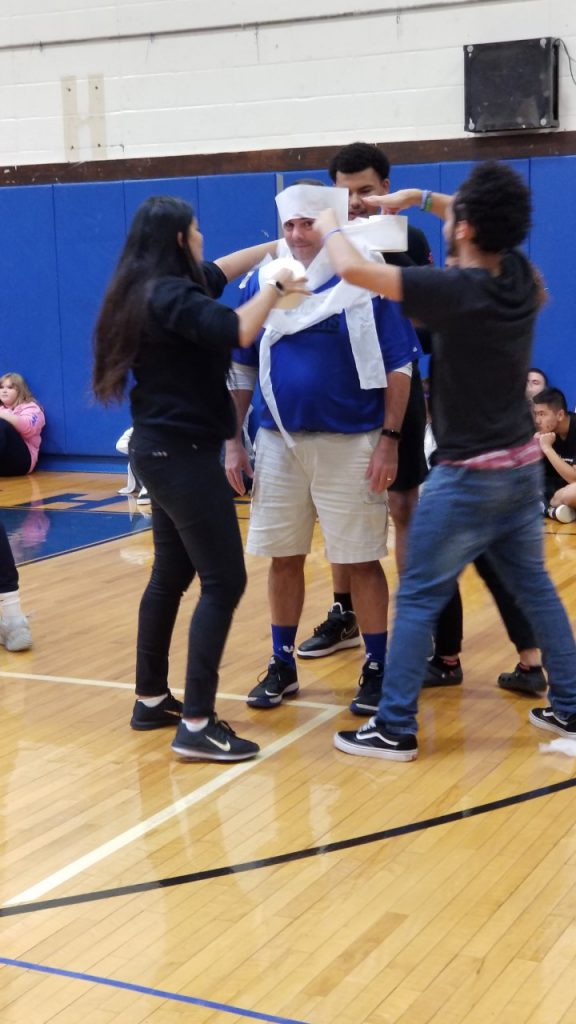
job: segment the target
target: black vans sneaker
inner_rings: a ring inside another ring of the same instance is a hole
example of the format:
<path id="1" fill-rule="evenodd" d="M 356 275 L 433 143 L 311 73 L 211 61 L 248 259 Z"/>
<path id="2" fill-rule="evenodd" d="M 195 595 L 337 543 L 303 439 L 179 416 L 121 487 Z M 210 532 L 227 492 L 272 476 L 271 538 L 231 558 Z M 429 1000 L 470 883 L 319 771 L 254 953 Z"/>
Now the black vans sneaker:
<path id="1" fill-rule="evenodd" d="M 258 744 L 238 737 L 234 731 L 227 722 L 220 720 L 214 713 L 205 728 L 192 733 L 186 726 L 184 722 L 180 723 L 174 740 L 171 745 L 172 750 L 184 759 L 226 762 L 239 761 L 249 759 L 257 755 L 260 750 Z"/>
<path id="2" fill-rule="evenodd" d="M 361 640 L 355 613 L 351 611 L 344 611 L 341 603 L 335 602 L 328 613 L 327 619 L 314 629 L 313 636 L 301 643 L 297 649 L 297 656 L 304 658 L 311 658 L 327 656 L 340 650 L 360 646 Z"/>
<path id="3" fill-rule="evenodd" d="M 542 729 L 554 732 L 562 736 L 570 738 L 576 738 L 576 713 L 566 718 L 561 718 L 555 714 L 551 706 L 542 708 L 538 707 L 532 709 L 529 714 L 529 721 L 536 726 Z"/>
<path id="4" fill-rule="evenodd" d="M 169 691 L 161 703 L 154 707 L 148 707 L 139 700 L 135 701 L 130 725 L 132 729 L 141 731 L 152 730 L 170 726 L 176 727 L 179 723 L 183 710 L 182 702 L 178 701 Z"/>
<path id="5" fill-rule="evenodd" d="M 355 732 L 339 732 L 334 735 L 334 747 L 348 754 L 373 757 L 398 761 L 410 761 L 416 759 L 418 752 L 416 736 L 411 734 L 405 735 L 393 735 L 385 732 L 379 725 L 377 717 L 373 717 Z"/>
<path id="6" fill-rule="evenodd" d="M 352 713 L 359 716 L 368 716 L 376 713 L 380 701 L 383 683 L 384 666 L 381 662 L 369 660 L 364 663 L 359 680 L 359 688 L 349 707 Z"/>
<path id="7" fill-rule="evenodd" d="M 498 678 L 498 686 L 504 689 L 518 692 L 527 695 L 531 696 L 542 694 L 546 691 L 548 685 L 546 677 L 541 666 L 536 667 L 524 668 L 523 669 L 519 662 L 513 672 L 507 673 L 501 673 Z"/>
<path id="8" fill-rule="evenodd" d="M 258 680 L 258 684 L 250 692 L 247 698 L 247 704 L 251 707 L 267 709 L 280 705 L 284 697 L 295 697 L 299 690 L 296 668 L 291 666 L 274 655 L 270 661 L 266 674 Z"/>

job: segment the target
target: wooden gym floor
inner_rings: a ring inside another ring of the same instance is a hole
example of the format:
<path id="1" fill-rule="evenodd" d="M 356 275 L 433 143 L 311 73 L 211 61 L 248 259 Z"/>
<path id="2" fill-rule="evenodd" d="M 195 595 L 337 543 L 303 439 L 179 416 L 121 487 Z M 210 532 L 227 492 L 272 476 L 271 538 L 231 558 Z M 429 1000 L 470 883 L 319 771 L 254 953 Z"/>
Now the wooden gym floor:
<path id="1" fill-rule="evenodd" d="M 263 748 L 259 760 L 234 766 L 180 763 L 169 750 L 170 730 L 141 734 L 130 731 L 137 605 L 151 566 L 151 538 L 146 518 L 115 493 L 124 479 L 114 475 L 38 473 L 28 480 L 0 481 L 0 510 L 21 563 L 22 605 L 31 618 L 35 647 L 17 655 L 0 648 L 2 848 L 0 932 L 0 1024 L 176 1024 L 237 1024 L 248 1021 L 317 1024 L 576 1024 L 576 800 L 573 758 L 538 748 L 554 737 L 527 724 L 530 700 L 498 690 L 495 678 L 516 661 L 489 595 L 471 569 L 463 577 L 465 629 L 464 686 L 423 693 L 419 760 L 409 765 L 349 758 L 332 748 L 332 733 L 356 722 L 346 709 L 361 669 L 359 649 L 299 665 L 302 690 L 299 699 L 268 713 L 248 709 L 243 698 L 269 659 L 265 560 L 248 558 L 249 587 L 236 617 L 222 668 L 218 713 Z M 573 618 L 576 613 L 576 526 L 545 523 L 549 569 Z M 324 616 L 332 595 L 319 535 L 307 564 L 307 594 L 300 639 Z M 172 646 L 171 684 L 178 693 L 183 676 L 186 628 L 198 592 L 186 595 Z M 393 589 L 396 579 L 391 556 L 385 562 Z M 237 507 L 245 529 L 249 505 Z"/>

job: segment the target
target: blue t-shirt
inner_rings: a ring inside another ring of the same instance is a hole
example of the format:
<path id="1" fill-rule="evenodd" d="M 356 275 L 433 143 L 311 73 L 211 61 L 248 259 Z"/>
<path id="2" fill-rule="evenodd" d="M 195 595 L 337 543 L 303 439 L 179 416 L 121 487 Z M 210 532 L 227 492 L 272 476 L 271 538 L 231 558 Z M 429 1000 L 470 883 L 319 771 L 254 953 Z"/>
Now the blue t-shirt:
<path id="1" fill-rule="evenodd" d="M 366 390 L 361 388 L 349 340 L 345 314 L 342 312 L 295 334 L 282 336 L 270 349 L 272 386 L 282 423 L 288 432 L 306 431 L 354 434 L 382 427 L 384 406 L 383 389 L 378 388 Z M 396 303 L 378 297 L 373 300 L 375 323 L 387 375 L 422 355 L 415 329 Z M 258 384 L 254 392 L 253 403 L 257 422 L 269 429 L 278 429 L 262 395 Z M 234 349 L 232 361 L 251 366 L 258 366 L 259 338 L 249 349 Z M 254 274 L 248 281 L 243 297 L 246 302 L 258 289 L 258 275 Z M 332 287 L 339 281 L 334 276 L 319 291 Z"/>

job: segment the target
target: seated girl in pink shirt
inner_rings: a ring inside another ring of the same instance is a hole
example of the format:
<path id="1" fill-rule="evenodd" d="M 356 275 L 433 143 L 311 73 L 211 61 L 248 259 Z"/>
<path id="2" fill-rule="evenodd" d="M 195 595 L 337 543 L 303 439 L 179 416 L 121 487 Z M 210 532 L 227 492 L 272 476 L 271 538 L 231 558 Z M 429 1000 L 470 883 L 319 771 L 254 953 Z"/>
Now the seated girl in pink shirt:
<path id="1" fill-rule="evenodd" d="M 0 377 L 0 476 L 21 476 L 30 473 L 36 465 L 41 441 L 41 432 L 45 424 L 44 412 L 31 393 L 23 377 L 16 373 L 8 373 Z"/>

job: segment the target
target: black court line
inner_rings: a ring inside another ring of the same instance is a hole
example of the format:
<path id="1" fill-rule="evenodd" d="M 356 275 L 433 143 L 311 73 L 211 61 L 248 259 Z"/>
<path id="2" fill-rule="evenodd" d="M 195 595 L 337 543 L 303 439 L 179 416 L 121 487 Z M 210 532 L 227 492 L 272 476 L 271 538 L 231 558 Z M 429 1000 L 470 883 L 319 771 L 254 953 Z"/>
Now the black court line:
<path id="1" fill-rule="evenodd" d="M 357 837 L 233 865 L 156 880 L 103 890 L 1 908 L 0 917 L 16 916 L 39 911 L 92 902 L 187 884 L 295 862 L 374 843 L 467 819 L 526 802 L 576 787 L 576 777 L 564 781 L 462 810 Z"/>

